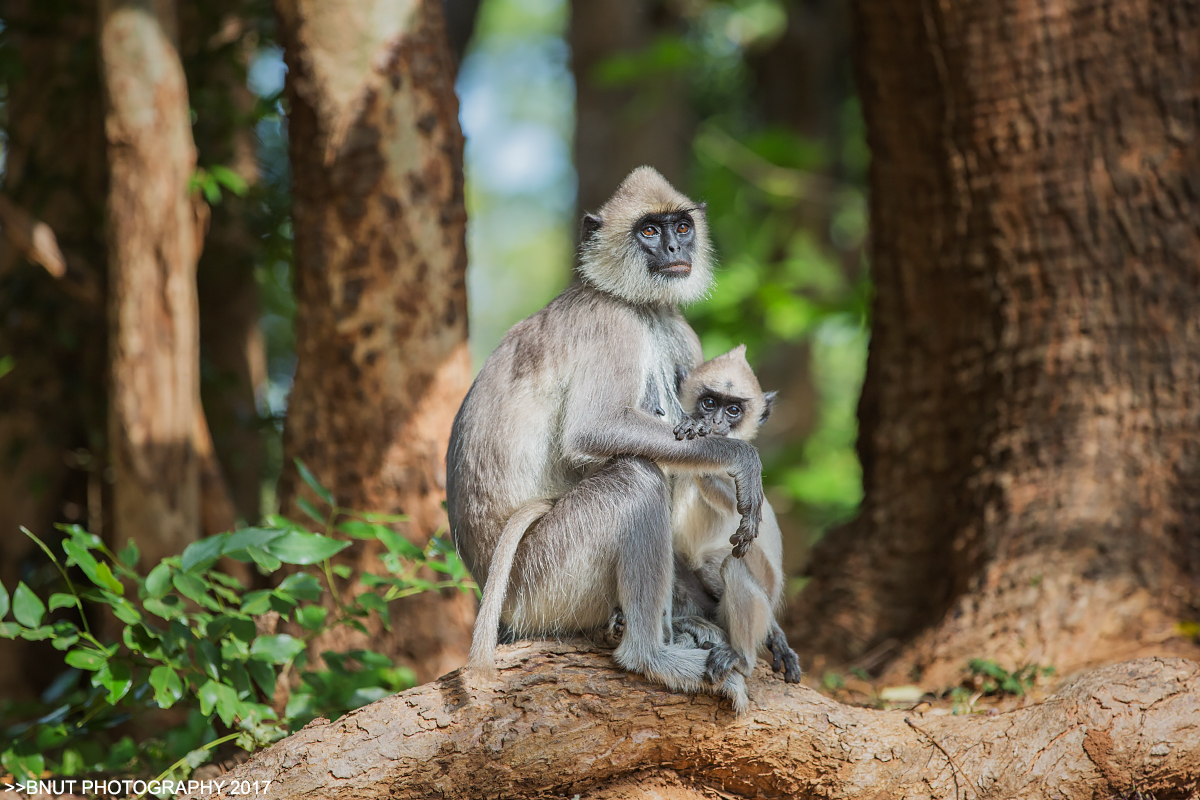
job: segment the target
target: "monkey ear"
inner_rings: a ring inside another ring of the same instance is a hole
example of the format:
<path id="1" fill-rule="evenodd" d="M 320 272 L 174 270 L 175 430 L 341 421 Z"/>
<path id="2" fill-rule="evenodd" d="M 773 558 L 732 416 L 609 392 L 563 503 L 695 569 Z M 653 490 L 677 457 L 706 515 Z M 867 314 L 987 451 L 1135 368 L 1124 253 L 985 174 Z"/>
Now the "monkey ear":
<path id="1" fill-rule="evenodd" d="M 601 217 L 587 212 L 582 219 L 582 228 L 581 241 L 586 242 L 602 227 L 603 222 Z"/>
<path id="2" fill-rule="evenodd" d="M 764 406 L 759 421 L 760 425 L 766 422 L 772 412 L 774 400 L 777 395 L 776 391 L 766 392 L 764 396 Z"/>

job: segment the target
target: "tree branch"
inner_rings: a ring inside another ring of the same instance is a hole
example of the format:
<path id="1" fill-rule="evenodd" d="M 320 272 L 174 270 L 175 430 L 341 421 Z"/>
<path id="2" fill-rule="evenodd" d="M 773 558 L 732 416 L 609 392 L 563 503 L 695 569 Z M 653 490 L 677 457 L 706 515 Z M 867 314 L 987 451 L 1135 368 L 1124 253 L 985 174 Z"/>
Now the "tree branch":
<path id="1" fill-rule="evenodd" d="M 54 233 L 50 226 L 35 218 L 5 195 L 0 194 L 0 224 L 7 239 L 20 254 L 29 260 L 42 266 L 55 278 L 62 278 L 66 273 L 66 261 L 59 247 Z"/>
<path id="2" fill-rule="evenodd" d="M 491 680 L 458 670 L 437 681 L 364 707 L 332 723 L 318 721 L 257 755 L 225 776 L 224 780 L 270 781 L 271 800 L 314 797 L 392 798 L 608 795 L 613 784 L 669 780 L 689 796 L 688 788 L 739 796 L 962 798 L 1088 798 L 1150 792 L 1158 800 L 1193 797 L 1200 777 L 1200 664 L 1180 659 L 1146 659 L 1107 667 L 1083 676 L 1044 703 L 993 717 L 924 717 L 914 731 L 911 712 L 879 711 L 841 705 L 806 687 L 783 684 L 762 666 L 750 682 L 752 710 L 740 719 L 716 697 L 675 694 L 615 668 L 609 654 L 586 645 L 536 643 L 501 649 L 500 672 Z"/>

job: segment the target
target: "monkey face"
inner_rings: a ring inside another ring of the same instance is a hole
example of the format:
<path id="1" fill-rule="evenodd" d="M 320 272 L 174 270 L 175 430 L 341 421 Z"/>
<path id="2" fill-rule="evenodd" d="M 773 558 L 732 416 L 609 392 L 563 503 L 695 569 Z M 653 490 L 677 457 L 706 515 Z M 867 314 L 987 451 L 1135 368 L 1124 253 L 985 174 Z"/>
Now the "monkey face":
<path id="1" fill-rule="evenodd" d="M 636 305 L 653 304 L 677 304 L 693 302 L 706 295 L 712 279 L 712 258 L 703 203 L 695 203 L 677 191 L 652 168 L 642 167 L 631 173 L 614 195 L 597 213 L 585 215 L 583 219 L 579 270 L 583 278 L 596 287 Z"/>
<path id="2" fill-rule="evenodd" d="M 684 211 L 646 214 L 638 222 L 632 235 L 645 254 L 649 272 L 669 278 L 687 278 L 692 272 L 693 247 L 696 240 L 695 225 L 690 211 Z"/>

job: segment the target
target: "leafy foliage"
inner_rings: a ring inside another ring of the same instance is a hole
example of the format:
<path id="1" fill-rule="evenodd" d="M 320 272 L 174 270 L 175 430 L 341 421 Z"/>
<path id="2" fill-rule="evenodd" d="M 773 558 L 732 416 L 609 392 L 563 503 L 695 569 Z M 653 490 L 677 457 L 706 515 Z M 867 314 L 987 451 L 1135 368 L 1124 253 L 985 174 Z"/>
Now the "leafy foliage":
<path id="1" fill-rule="evenodd" d="M 2 712 L 5 740 L 0 762 L 20 780 L 39 777 L 46 769 L 62 777 L 89 772 L 145 774 L 165 770 L 163 777 L 181 779 L 209 758 L 215 745 L 232 740 L 245 751 L 264 746 L 318 716 L 334 717 L 414 684 L 412 672 L 373 652 L 323 653 L 324 669 L 307 669 L 306 645 L 318 635 L 343 625 L 365 632 L 368 618 L 376 615 L 388 626 L 388 602 L 417 592 L 452 587 L 467 591 L 475 587 L 453 549 L 436 537 L 425 549 L 415 546 L 389 526 L 402 518 L 357 513 L 334 506 L 332 496 L 301 466 L 301 474 L 329 509 L 323 513 L 310 506 L 325 532 L 317 533 L 277 516 L 265 524 L 205 538 L 154 566 L 144 578 L 135 569 L 140 555 L 134 542 L 115 555 L 99 538 L 77 526 L 61 526 L 60 553 L 27 531 L 60 572 L 61 586 L 44 601 L 21 581 L 11 593 L 0 585 L 0 621 L 0 636 L 47 642 L 64 653 L 65 670 L 35 703 L 7 703 Z M 386 573 L 361 576 L 367 591 L 347 601 L 336 591 L 335 576 L 345 571 L 330 560 L 355 540 L 379 541 Z M 222 557 L 253 564 L 266 576 L 292 566 L 274 588 L 250 591 L 216 567 Z M 112 638 L 94 631 L 89 619 L 111 614 L 119 623 Z M 293 621 L 292 633 L 276 633 L 271 620 Z M 441 575 L 441 580 L 421 577 L 422 567 Z M 275 700 L 291 689 L 281 714 Z M 166 725 L 165 734 L 151 732 Z"/>

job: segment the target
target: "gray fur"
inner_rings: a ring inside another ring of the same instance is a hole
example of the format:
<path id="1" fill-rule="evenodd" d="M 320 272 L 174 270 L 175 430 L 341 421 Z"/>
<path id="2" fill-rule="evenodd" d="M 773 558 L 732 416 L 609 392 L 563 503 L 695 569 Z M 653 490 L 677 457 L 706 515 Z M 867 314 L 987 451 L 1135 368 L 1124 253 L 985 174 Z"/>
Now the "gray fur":
<path id="1" fill-rule="evenodd" d="M 739 713 L 746 708 L 744 677 L 732 671 L 715 684 L 708 679 L 708 650 L 670 641 L 673 570 L 670 485 L 664 470 L 732 475 L 738 518 L 737 535 L 749 543 L 756 536 L 763 503 L 760 462 L 755 448 L 742 441 L 714 437 L 678 442 L 672 431 L 682 418 L 675 377 L 701 362 L 699 340 L 678 311 L 677 304 L 702 296 L 711 280 L 702 210 L 646 167 L 631 175 L 596 217 L 599 222 L 584 250 L 579 280 L 541 311 L 513 327 L 482 368 L 454 421 L 447 458 L 447 508 L 452 535 L 465 564 L 490 597 L 503 597 L 500 618 L 516 636 L 553 636 L 604 629 L 616 607 L 624 611 L 624 629 L 613 658 L 622 666 L 679 691 L 713 691 L 730 697 Z M 666 208 L 690 208 L 698 241 L 690 275 L 666 276 L 648 271 L 638 249 L 619 244 L 642 214 Z M 471 663 L 488 666 L 495 635 L 477 628 Z M 527 527 L 513 515 L 539 501 L 553 502 L 552 507 Z M 515 543 L 514 557 L 509 571 L 504 548 Z M 491 605 L 479 625 L 491 627 Z"/>

